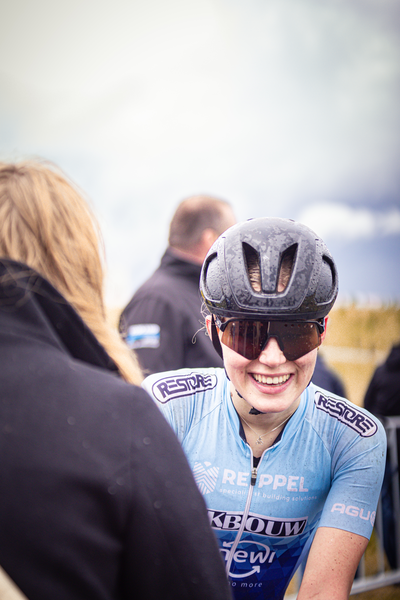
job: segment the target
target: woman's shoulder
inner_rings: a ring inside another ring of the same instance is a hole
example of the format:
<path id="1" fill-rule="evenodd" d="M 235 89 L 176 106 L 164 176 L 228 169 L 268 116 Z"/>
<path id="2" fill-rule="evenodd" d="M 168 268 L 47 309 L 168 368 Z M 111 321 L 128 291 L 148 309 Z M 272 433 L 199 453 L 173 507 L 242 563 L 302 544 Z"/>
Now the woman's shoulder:
<path id="1" fill-rule="evenodd" d="M 220 394 L 227 381 L 224 369 L 220 368 L 196 368 L 194 369 L 186 368 L 178 370 L 152 374 L 145 379 L 142 386 L 159 404 L 164 405 L 182 399 L 186 402 L 195 401 L 201 395 L 202 401 Z"/>
<path id="2" fill-rule="evenodd" d="M 155 403 L 175 431 L 182 442 L 189 430 L 201 423 L 206 416 L 217 410 L 226 395 L 227 378 L 223 369 L 215 368 L 207 368 L 205 369 L 185 369 L 154 374 L 144 380 L 143 387 L 155 401 Z"/>
<path id="3" fill-rule="evenodd" d="M 347 433 L 350 437 L 358 436 L 362 439 L 367 439 L 372 438 L 376 439 L 385 437 L 384 429 L 380 421 L 364 408 L 356 405 L 347 399 L 332 393 L 314 384 L 310 384 L 307 391 L 307 418 L 312 424 L 315 429 L 325 436 L 332 435 L 340 429 L 344 435 Z"/>

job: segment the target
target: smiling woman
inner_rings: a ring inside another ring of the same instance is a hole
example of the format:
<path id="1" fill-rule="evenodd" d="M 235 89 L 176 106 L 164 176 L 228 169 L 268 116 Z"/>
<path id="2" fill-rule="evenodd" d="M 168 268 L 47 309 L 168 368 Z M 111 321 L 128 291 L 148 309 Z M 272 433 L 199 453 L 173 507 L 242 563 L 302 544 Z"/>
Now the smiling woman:
<path id="1" fill-rule="evenodd" d="M 278 219 L 263 220 L 257 219 L 245 224 L 222 239 L 219 247 L 209 254 L 204 264 L 201 285 L 203 297 L 212 314 L 207 320 L 208 330 L 217 351 L 223 355 L 225 368 L 234 388 L 233 395 L 235 406 L 241 416 L 248 413 L 247 404 L 251 405 L 252 414 L 265 413 L 253 424 L 273 427 L 297 408 L 301 394 L 311 379 L 315 365 L 317 348 L 325 336 L 325 318 L 336 298 L 338 286 L 336 268 L 328 250 L 321 240 L 317 245 L 313 232 L 301 224 L 289 226 L 290 222 Z M 269 249 L 265 251 L 265 239 L 269 239 Z M 223 256 L 236 258 L 222 262 Z M 237 247 L 242 247 L 242 252 L 236 256 Z M 265 443 L 274 441 L 267 437 Z"/>
<path id="2" fill-rule="evenodd" d="M 345 600 L 348 596 L 357 566 L 371 534 L 384 469 L 385 437 L 382 427 L 368 412 L 310 383 L 314 370 L 318 348 L 324 339 L 329 313 L 337 296 L 338 278 L 335 262 L 324 242 L 309 227 L 285 219 L 259 218 L 234 225 L 218 238 L 203 263 L 200 288 L 207 311 L 206 326 L 215 348 L 224 359 L 224 369 L 185 370 L 149 376 L 143 385 L 153 396 L 179 437 L 208 506 L 211 525 L 218 539 L 235 599 L 281 600 L 295 571 L 309 555 L 298 599 L 324 599 Z"/>

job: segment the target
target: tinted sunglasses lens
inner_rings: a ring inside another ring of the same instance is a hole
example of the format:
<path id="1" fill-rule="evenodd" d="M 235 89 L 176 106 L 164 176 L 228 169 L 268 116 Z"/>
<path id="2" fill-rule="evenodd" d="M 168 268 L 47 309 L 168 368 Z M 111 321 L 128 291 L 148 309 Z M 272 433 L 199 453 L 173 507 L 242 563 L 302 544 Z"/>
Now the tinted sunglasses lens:
<path id="1" fill-rule="evenodd" d="M 296 360 L 319 346 L 321 342 L 321 335 L 316 323 L 299 322 L 261 321 L 242 320 L 228 322 L 223 332 L 221 340 L 228 347 L 249 360 L 257 359 L 270 337 L 275 337 L 286 359 L 290 361 Z"/>
<path id="2" fill-rule="evenodd" d="M 321 336 L 318 327 L 316 323 L 300 322 L 271 322 L 270 335 L 277 337 L 286 359 L 290 361 L 294 361 L 308 353 L 319 346 L 321 342 Z"/>
<path id="3" fill-rule="evenodd" d="M 247 321 L 246 320 L 229 322 L 223 332 L 221 340 L 224 344 L 242 356 L 250 360 L 254 360 L 260 355 L 265 338 L 266 339 L 268 328 L 268 322 L 252 321 Z"/>

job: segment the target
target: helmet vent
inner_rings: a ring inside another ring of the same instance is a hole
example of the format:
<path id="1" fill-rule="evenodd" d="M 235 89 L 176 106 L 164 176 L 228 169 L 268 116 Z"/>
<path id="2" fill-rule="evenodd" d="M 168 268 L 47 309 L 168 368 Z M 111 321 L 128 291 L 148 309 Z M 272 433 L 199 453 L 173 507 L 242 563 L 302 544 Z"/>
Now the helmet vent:
<path id="1" fill-rule="evenodd" d="M 253 247 L 248 244 L 244 242 L 243 247 L 244 257 L 249 281 L 252 288 L 255 292 L 262 292 L 261 282 L 261 278 L 260 261 L 259 256 L 257 252 Z"/>
<path id="2" fill-rule="evenodd" d="M 297 244 L 293 244 L 282 253 L 281 261 L 279 270 L 278 287 L 278 292 L 284 292 L 287 287 L 292 273 L 295 255 L 297 250 Z"/>
<path id="3" fill-rule="evenodd" d="M 317 303 L 325 303 L 331 301 L 334 292 L 335 286 L 335 277 L 331 261 L 327 256 L 323 256 L 323 259 L 321 263 L 321 270 L 319 278 L 318 284 L 315 295 L 315 299 Z"/>

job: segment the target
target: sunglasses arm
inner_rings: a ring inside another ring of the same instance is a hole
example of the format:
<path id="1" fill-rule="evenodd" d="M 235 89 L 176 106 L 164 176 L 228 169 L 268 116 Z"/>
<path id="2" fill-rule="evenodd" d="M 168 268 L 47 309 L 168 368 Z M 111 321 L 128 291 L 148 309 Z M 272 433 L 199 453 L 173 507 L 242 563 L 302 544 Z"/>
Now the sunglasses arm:
<path id="1" fill-rule="evenodd" d="M 214 347 L 217 352 L 223 360 L 223 356 L 222 349 L 216 325 L 214 315 L 212 315 L 211 318 L 211 339 Z"/>
<path id="2" fill-rule="evenodd" d="M 322 331 L 320 331 L 321 339 L 321 343 L 323 342 L 326 335 L 327 326 L 328 320 L 328 316 L 327 316 L 322 319 L 321 327 Z"/>

